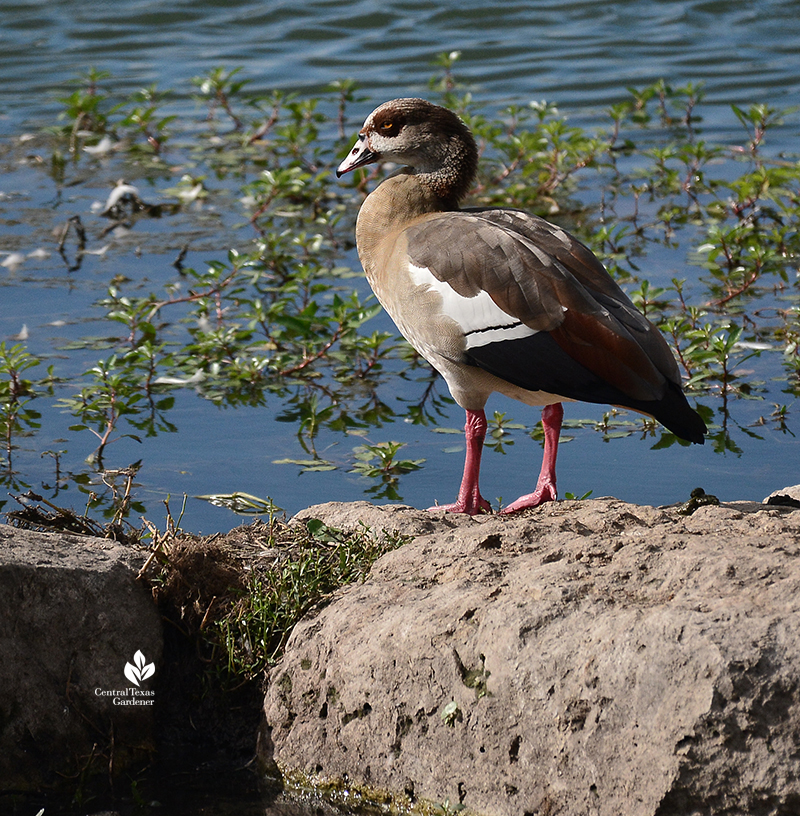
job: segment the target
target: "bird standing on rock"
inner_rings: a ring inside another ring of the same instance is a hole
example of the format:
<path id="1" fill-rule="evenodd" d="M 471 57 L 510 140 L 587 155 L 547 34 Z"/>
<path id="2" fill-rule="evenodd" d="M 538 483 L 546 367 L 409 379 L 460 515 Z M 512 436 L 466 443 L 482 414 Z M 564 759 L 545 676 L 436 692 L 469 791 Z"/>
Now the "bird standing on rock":
<path id="1" fill-rule="evenodd" d="M 356 239 L 359 257 L 373 291 L 404 337 L 444 378 L 455 401 L 466 410 L 466 462 L 457 501 L 437 509 L 473 515 L 492 511 L 479 489 L 480 459 L 487 426 L 484 407 L 490 394 L 496 391 L 527 404 L 543 406 L 544 456 L 535 492 L 522 496 L 502 511 L 509 514 L 557 498 L 555 466 L 565 400 L 613 404 L 652 416 L 682 439 L 703 444 L 706 425 L 685 399 L 675 358 L 661 334 L 635 307 L 590 250 L 564 230 L 536 216 L 511 208 L 459 209 L 477 172 L 478 150 L 470 130 L 454 112 L 421 99 L 409 98 L 385 102 L 368 116 L 350 153 L 338 167 L 337 176 L 377 161 L 402 165 L 366 198 L 357 218 Z"/>

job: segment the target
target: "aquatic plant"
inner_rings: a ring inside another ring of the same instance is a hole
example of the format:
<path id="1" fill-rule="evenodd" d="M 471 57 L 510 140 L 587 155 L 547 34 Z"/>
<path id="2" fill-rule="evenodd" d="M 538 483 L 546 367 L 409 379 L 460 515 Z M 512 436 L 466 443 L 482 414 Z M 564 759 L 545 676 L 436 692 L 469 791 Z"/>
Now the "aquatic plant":
<path id="1" fill-rule="evenodd" d="M 4 484 L 13 491 L 26 487 L 25 476 L 12 469 L 12 451 L 34 445 L 43 412 L 66 411 L 71 418 L 66 438 L 54 453 L 50 439 L 40 445 L 55 464 L 54 492 L 72 483 L 113 516 L 118 510 L 103 473 L 116 441 L 179 431 L 172 414 L 178 392 L 188 390 L 223 407 L 262 406 L 275 400 L 278 419 L 297 426 L 298 455 L 272 460 L 305 471 L 338 469 L 359 474 L 371 484 L 366 491 L 399 499 L 401 475 L 423 465 L 421 460 L 397 460 L 398 442 L 330 447 L 331 440 L 370 433 L 398 419 L 436 428 L 447 405 L 428 366 L 395 334 L 374 327 L 380 307 L 362 283 L 352 252 L 353 220 L 371 177 L 364 170 L 339 183 L 331 172 L 350 144 L 350 106 L 359 99 L 356 83 L 344 79 L 313 98 L 284 93 L 252 94 L 240 68 L 215 67 L 193 81 L 201 119 L 170 113 L 170 93 L 150 86 L 126 97 L 115 94 L 112 76 L 90 69 L 63 98 L 61 120 L 24 144 L 26 155 L 36 155 L 33 172 L 46 172 L 57 190 L 86 184 L 103 161 L 119 181 L 95 213 L 91 231 L 76 213 L 62 221 L 57 247 L 68 269 L 76 272 L 89 256 L 109 251 L 100 241 L 112 231 L 144 229 L 150 219 L 173 218 L 228 252 L 202 265 L 187 262 L 190 240 L 174 235 L 174 260 L 140 283 L 110 271 L 91 315 L 94 335 L 62 343 L 45 376 L 26 380 L 38 359 L 22 339 L 9 348 L 0 344 L 0 425 L 4 446 Z M 731 108 L 743 138 L 736 144 L 714 144 L 703 133 L 703 89 L 693 84 L 675 89 L 663 80 L 635 90 L 608 111 L 608 130 L 588 134 L 548 101 L 488 110 L 457 79 L 458 52 L 439 57 L 440 72 L 431 83 L 440 101 L 462 113 L 480 142 L 482 161 L 471 204 L 516 206 L 546 215 L 578 233 L 602 258 L 645 313 L 672 340 L 688 389 L 711 425 L 716 450 L 738 452 L 737 433 L 756 434 L 731 417 L 739 400 L 770 400 L 760 423 L 791 433 L 794 401 L 800 392 L 800 297 L 796 275 L 800 253 L 800 164 L 796 157 L 770 154 L 769 135 L 795 113 L 764 104 Z M 601 422 L 577 419 L 565 424 L 574 433 L 597 431 L 606 439 L 630 435 L 651 437 L 656 448 L 678 443 L 649 419 L 610 410 Z M 644 271 L 649 253 L 676 251 L 676 266 L 691 265 L 696 275 L 651 280 Z M 519 432 L 540 433 L 503 414 L 495 414 L 487 444 L 501 454 Z M 393 408 L 381 399 L 381 385 L 396 375 L 418 386 L 418 397 Z M 65 471 L 59 466 L 69 453 L 80 451 L 87 465 Z"/>

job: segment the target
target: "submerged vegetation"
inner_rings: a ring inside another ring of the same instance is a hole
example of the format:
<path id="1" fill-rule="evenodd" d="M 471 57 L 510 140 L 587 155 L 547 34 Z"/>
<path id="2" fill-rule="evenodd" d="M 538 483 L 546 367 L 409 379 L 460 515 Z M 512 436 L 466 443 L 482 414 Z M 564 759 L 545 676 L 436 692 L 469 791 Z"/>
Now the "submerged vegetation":
<path id="1" fill-rule="evenodd" d="M 170 92 L 151 87 L 118 99 L 111 76 L 91 70 L 63 96 L 60 122 L 0 148 L 0 161 L 17 161 L 49 177 L 58 199 L 53 246 L 70 272 L 109 250 L 108 237 L 141 233 L 161 258 L 144 283 L 111 271 L 97 293 L 88 335 L 63 341 L 57 349 L 32 349 L 24 334 L 0 345 L 0 479 L 12 495 L 34 486 L 17 464 L 20 449 L 33 450 L 53 463 L 53 477 L 34 488 L 53 497 L 69 484 L 84 492 L 86 504 L 110 518 L 145 509 L 131 485 L 138 467 L 110 461 L 116 439 L 140 440 L 179 430 L 174 411 L 177 395 L 191 388 L 199 397 L 227 407 L 263 406 L 269 397 L 280 401 L 278 419 L 296 428 L 297 455 L 274 460 L 300 471 L 340 470 L 361 475 L 371 496 L 399 499 L 399 475 L 424 466 L 424 460 L 403 458 L 401 443 L 375 435 L 396 419 L 437 427 L 447 397 L 439 395 L 431 369 L 394 332 L 375 327 L 379 307 L 363 283 L 353 251 L 353 222 L 360 202 L 380 170 L 361 171 L 342 183 L 331 172 L 348 148 L 366 102 L 352 82 L 341 81 L 314 98 L 282 93 L 251 95 L 241 71 L 216 68 L 193 82 L 200 115 L 188 118 L 170 114 Z M 761 105 L 731 109 L 742 136 L 736 144 L 716 144 L 704 135 L 702 87 L 674 88 L 662 81 L 630 92 L 609 111 L 605 130 L 591 134 L 573 124 L 552 104 L 539 102 L 489 111 L 457 83 L 453 54 L 442 56 L 430 97 L 458 111 L 474 130 L 483 158 L 470 205 L 511 205 L 542 214 L 575 232 L 596 251 L 639 306 L 673 343 L 688 389 L 710 427 L 715 450 L 737 452 L 737 434 L 758 434 L 736 420 L 735 403 L 748 398 L 765 401 L 758 422 L 791 434 L 793 404 L 800 391 L 800 232 L 800 163 L 796 157 L 770 154 L 769 135 L 792 113 Z M 650 419 L 609 410 L 601 422 L 572 420 L 573 429 L 592 427 L 607 438 L 638 433 L 665 447 L 678 441 Z M 86 207 L 62 220 L 69 191 L 85 186 L 101 165 L 121 180 L 88 212 Z M 391 375 L 416 384 L 419 396 L 399 409 L 382 400 L 379 388 Z M 56 449 L 37 438 L 44 412 L 64 411 L 71 421 Z M 496 412 L 488 443 L 501 453 L 516 432 L 540 433 Z M 676 275 L 649 281 L 644 260 L 667 250 Z M 147 223 L 171 217 L 176 225 L 167 240 L 147 234 Z M 349 454 L 330 455 L 322 434 L 351 439 Z M 193 269 L 186 260 L 211 245 L 218 258 Z M 12 250 L 1 264 L 10 271 L 27 259 Z M 80 452 L 84 466 L 62 469 L 62 461 Z"/>

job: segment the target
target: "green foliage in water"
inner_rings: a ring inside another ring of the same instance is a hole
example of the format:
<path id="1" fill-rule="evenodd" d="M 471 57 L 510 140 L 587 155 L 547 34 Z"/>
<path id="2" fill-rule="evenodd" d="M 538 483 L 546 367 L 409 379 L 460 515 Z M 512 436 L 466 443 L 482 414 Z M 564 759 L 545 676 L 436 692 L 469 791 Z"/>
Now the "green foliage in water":
<path id="1" fill-rule="evenodd" d="M 140 439 L 178 430 L 170 417 L 176 390 L 186 388 L 222 406 L 262 406 L 271 395 L 281 400 L 279 419 L 296 427 L 299 455 L 276 461 L 307 470 L 346 469 L 374 482 L 375 494 L 397 498 L 397 476 L 422 465 L 421 460 L 397 459 L 397 443 L 373 438 L 398 412 L 380 400 L 377 389 L 390 374 L 418 380 L 424 393 L 404 417 L 419 424 L 437 425 L 443 400 L 431 386 L 435 375 L 402 339 L 371 326 L 380 306 L 351 280 L 361 273 L 352 255 L 354 219 L 360 202 L 380 171 L 374 167 L 337 182 L 332 171 L 348 149 L 357 126 L 350 108 L 365 101 L 352 81 L 341 81 L 314 98 L 282 93 L 252 94 L 240 70 L 217 67 L 192 82 L 202 116 L 190 120 L 168 114 L 170 93 L 151 87 L 118 99 L 110 76 L 91 70 L 62 99 L 62 119 L 27 144 L 61 191 L 97 170 L 96 161 L 111 161 L 120 178 L 101 213 L 109 230 L 149 219 L 201 213 L 215 223 L 203 228 L 218 242 L 228 240 L 221 213 L 239 218 L 227 258 L 196 269 L 185 266 L 186 245 L 176 254 L 174 275 L 158 290 L 144 292 L 125 276 L 113 275 L 95 304 L 96 334 L 65 346 L 62 352 L 94 350 L 103 355 L 76 380 L 60 374 L 57 360 L 42 378 L 22 379 L 38 362 L 21 342 L 0 351 L 0 460 L 5 484 L 18 490 L 25 482 L 14 469 L 15 450 L 34 436 L 43 410 L 67 410 L 74 419 L 65 446 L 85 451 L 88 474 L 102 473 L 110 444 L 122 437 Z M 770 154 L 769 134 L 793 114 L 764 104 L 730 110 L 742 133 L 737 144 L 716 144 L 703 136 L 703 89 L 693 85 L 675 89 L 663 81 L 635 90 L 608 111 L 608 128 L 589 134 L 547 101 L 489 110 L 455 79 L 456 52 L 439 58 L 441 73 L 432 80 L 433 98 L 458 111 L 474 130 L 483 158 L 470 205 L 520 207 L 557 221 L 584 238 L 673 344 L 689 393 L 699 401 L 717 450 L 737 451 L 730 401 L 785 394 L 760 419 L 788 433 L 791 405 L 800 392 L 800 295 L 797 282 L 800 251 L 800 164 L 796 157 Z M 572 428 L 593 427 L 606 437 L 636 434 L 653 437 L 656 447 L 678 442 L 649 419 L 610 410 L 601 423 L 575 420 Z M 78 215 L 62 225 L 58 248 L 69 268 L 76 269 L 93 249 Z M 675 253 L 676 274 L 668 284 L 653 285 L 643 272 L 649 252 Z M 322 430 L 354 439 L 349 455 L 332 458 L 316 451 Z M 504 414 L 495 414 L 488 443 L 500 452 L 520 425 Z M 767 354 L 780 382 L 771 384 L 754 358 Z M 83 474 L 83 489 L 98 499 L 99 479 Z M 159 201 L 148 203 L 140 185 L 158 191 Z M 58 479 L 60 450 L 52 453 Z"/>

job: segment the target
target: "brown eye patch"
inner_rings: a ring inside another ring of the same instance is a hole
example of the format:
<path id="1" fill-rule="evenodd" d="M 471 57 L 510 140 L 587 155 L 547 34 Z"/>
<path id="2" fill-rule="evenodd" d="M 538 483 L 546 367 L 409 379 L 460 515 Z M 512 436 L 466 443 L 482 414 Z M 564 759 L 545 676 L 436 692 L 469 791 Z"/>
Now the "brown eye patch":
<path id="1" fill-rule="evenodd" d="M 400 117 L 391 114 L 387 112 L 375 120 L 373 124 L 374 130 L 381 135 L 391 137 L 397 135 L 401 129 L 402 123 Z"/>

